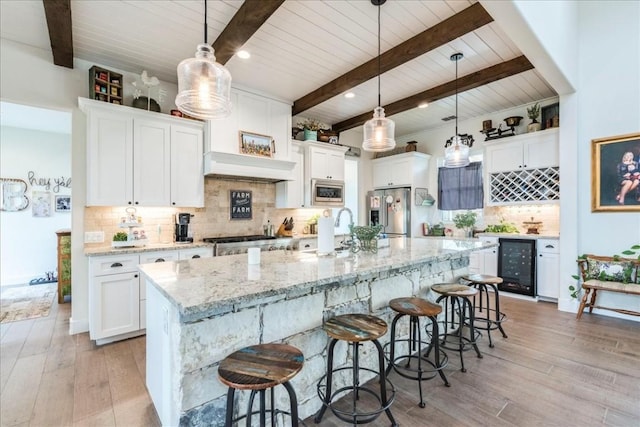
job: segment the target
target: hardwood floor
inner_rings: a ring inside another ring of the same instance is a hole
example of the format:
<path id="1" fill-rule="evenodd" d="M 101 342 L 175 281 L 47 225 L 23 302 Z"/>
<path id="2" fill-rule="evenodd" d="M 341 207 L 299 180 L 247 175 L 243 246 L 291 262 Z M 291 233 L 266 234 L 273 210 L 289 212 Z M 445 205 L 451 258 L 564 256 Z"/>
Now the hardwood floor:
<path id="1" fill-rule="evenodd" d="M 393 374 L 390 378 L 398 389 L 392 411 L 399 425 L 410 427 L 433 426 L 591 426 L 598 425 L 640 427 L 640 323 L 587 314 L 578 322 L 572 313 L 558 312 L 553 304 L 502 297 L 501 304 L 509 319 L 504 325 L 509 339 L 495 333 L 493 350 L 483 338 L 480 347 L 484 357 L 478 360 L 472 352 L 465 352 L 466 373 L 460 372 L 457 354 L 450 352 L 450 363 L 446 371 L 451 387 L 447 387 L 437 378 L 424 383 L 426 408 L 417 407 L 417 384 Z M 0 425 L 8 426 L 159 426 L 159 421 L 145 387 L 145 338 L 141 337 L 99 347 L 90 342 L 87 334 L 68 336 L 69 304 L 54 304 L 49 317 L 0 325 Z M 328 412 L 320 425 L 329 427 L 342 425 Z M 386 426 L 390 424 L 384 414 L 369 426 Z M 312 427 L 314 420 L 308 419 L 305 424 Z"/>

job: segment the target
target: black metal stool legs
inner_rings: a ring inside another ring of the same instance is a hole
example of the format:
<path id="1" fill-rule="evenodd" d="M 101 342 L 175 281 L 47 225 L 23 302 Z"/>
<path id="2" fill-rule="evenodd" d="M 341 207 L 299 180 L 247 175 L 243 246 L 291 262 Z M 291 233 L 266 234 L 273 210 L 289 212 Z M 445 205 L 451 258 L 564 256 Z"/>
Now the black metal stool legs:
<path id="1" fill-rule="evenodd" d="M 498 328 L 502 334 L 503 338 L 508 338 L 508 337 L 504 330 L 502 326 L 502 321 L 504 316 L 502 312 L 500 311 L 499 298 L 498 289 L 496 285 L 492 284 L 490 284 L 494 290 L 496 310 L 496 316 L 498 323 Z"/>
<path id="2" fill-rule="evenodd" d="M 233 419 L 233 415 L 234 399 L 235 389 L 233 388 L 229 388 L 227 394 L 226 419 L 225 417 L 225 427 L 231 427 L 232 425 Z"/>
<path id="3" fill-rule="evenodd" d="M 490 349 L 494 347 L 491 334 L 491 330 L 499 329 L 504 338 L 508 338 L 502 326 L 502 322 L 505 316 L 500 310 L 499 295 L 497 286 L 493 284 L 477 283 L 474 282 L 469 285 L 478 289 L 479 305 L 476 306 L 478 313 L 483 313 L 485 317 L 476 317 L 476 320 L 483 323 L 485 325 L 476 327 L 487 331 Z M 487 286 L 491 286 L 493 290 L 495 302 L 494 309 L 491 308 L 489 294 Z M 493 311 L 494 319 L 491 318 Z M 475 305 L 475 297 L 474 298 L 474 307 Z M 486 300 L 486 307 L 484 303 Z"/>
<path id="4" fill-rule="evenodd" d="M 393 416 L 391 412 L 389 407 L 391 402 L 387 400 L 386 389 L 386 379 L 384 363 L 384 351 L 381 345 L 378 340 L 373 340 L 373 342 L 376 347 L 378 351 L 378 355 L 380 376 L 380 390 L 382 403 L 385 407 L 385 412 L 394 427 L 398 425 Z"/>
<path id="5" fill-rule="evenodd" d="M 460 355 L 461 371 L 466 372 L 464 364 L 463 352 L 467 350 L 467 345 L 472 345 L 476 353 L 478 358 L 483 358 L 476 343 L 477 334 L 473 325 L 474 317 L 474 309 L 469 299 L 465 297 L 442 295 L 435 301 L 439 303 L 444 299 L 446 304 L 448 299 L 451 307 L 451 323 L 448 319 L 448 310 L 445 310 L 444 330 L 439 343 L 442 347 L 453 350 L 458 351 Z M 464 325 L 468 326 L 469 332 L 468 338 L 464 337 Z M 455 344 L 447 340 L 450 337 L 457 337 L 457 343 Z M 457 327 L 456 333 L 449 333 L 449 325 L 452 329 Z M 455 314 L 458 313 L 458 320 L 456 323 Z"/>
<path id="6" fill-rule="evenodd" d="M 327 371 L 327 375 L 326 380 L 327 382 L 325 394 L 323 401 L 323 405 L 314 417 L 314 421 L 316 424 L 320 422 L 331 400 L 332 391 L 333 357 L 334 348 L 338 340 L 333 338 L 330 343 L 328 348 Z"/>

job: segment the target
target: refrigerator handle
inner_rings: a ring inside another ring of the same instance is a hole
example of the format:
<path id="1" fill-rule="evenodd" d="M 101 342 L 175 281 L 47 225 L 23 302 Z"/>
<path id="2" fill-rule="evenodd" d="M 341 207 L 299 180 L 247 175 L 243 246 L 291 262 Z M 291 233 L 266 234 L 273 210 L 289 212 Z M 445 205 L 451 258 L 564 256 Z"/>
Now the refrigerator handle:
<path id="1" fill-rule="evenodd" d="M 388 215 L 389 207 L 389 203 L 386 202 L 386 199 L 384 202 L 384 210 L 383 208 L 384 214 L 384 226 L 387 227 L 389 226 Z M 384 231 L 386 232 L 386 227 Z"/>

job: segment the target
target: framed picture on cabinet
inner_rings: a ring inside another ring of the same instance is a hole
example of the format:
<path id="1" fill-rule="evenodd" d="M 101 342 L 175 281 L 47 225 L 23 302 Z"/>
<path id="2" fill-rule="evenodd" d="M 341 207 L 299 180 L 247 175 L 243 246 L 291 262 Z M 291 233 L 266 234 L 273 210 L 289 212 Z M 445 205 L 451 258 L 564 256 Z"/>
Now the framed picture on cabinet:
<path id="1" fill-rule="evenodd" d="M 265 135 L 241 131 L 239 133 L 240 146 L 239 148 L 241 154 L 245 154 L 264 157 L 272 157 L 275 152 L 275 145 L 272 137 Z"/>
<path id="2" fill-rule="evenodd" d="M 640 133 L 594 139 L 592 141 L 592 212 L 640 212 Z"/>

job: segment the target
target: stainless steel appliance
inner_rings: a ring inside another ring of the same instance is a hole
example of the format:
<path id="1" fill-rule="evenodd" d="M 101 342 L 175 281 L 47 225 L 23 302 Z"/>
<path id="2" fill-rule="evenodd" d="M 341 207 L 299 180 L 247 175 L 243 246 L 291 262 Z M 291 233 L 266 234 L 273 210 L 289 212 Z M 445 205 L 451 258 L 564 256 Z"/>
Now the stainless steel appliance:
<path id="1" fill-rule="evenodd" d="M 503 279 L 503 283 L 498 285 L 498 290 L 509 292 L 535 297 L 535 279 L 536 239 L 515 239 L 499 238 L 498 267 L 498 276 Z"/>
<path id="2" fill-rule="evenodd" d="M 251 247 L 259 247 L 262 251 L 285 250 L 298 250 L 292 243 L 292 238 L 279 238 L 260 235 L 248 235 L 246 236 L 234 236 L 210 238 L 204 238 L 203 242 L 214 243 L 214 256 L 218 256 L 238 254 L 242 254 L 247 253 L 247 249 Z"/>
<path id="3" fill-rule="evenodd" d="M 193 215 L 188 213 L 176 213 L 175 234 L 175 243 L 192 243 L 193 239 L 192 234 L 190 228 L 190 220 Z"/>
<path id="4" fill-rule="evenodd" d="M 411 192 L 410 188 L 394 188 L 396 189 L 376 190 L 368 192 L 366 197 L 367 213 L 367 219 L 370 225 L 383 225 L 382 232 L 391 235 L 403 235 L 407 237 L 411 237 Z"/>
<path id="5" fill-rule="evenodd" d="M 340 207 L 344 206 L 345 186 L 343 181 L 331 180 L 325 180 L 311 179 L 311 204 L 315 206 L 331 206 Z"/>

